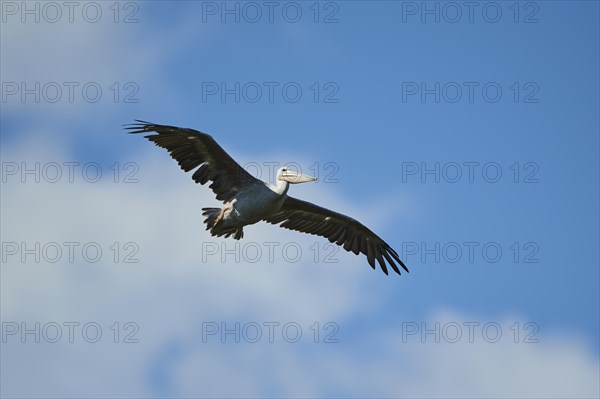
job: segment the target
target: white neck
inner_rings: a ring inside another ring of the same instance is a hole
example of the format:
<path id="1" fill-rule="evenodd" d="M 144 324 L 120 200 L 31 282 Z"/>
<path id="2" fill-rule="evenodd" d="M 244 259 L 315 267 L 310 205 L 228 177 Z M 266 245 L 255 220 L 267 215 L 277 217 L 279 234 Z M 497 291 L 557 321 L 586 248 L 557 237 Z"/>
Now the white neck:
<path id="1" fill-rule="evenodd" d="M 289 183 L 286 181 L 281 180 L 277 179 L 275 185 L 271 184 L 268 184 L 268 187 L 275 192 L 280 195 L 285 195 L 287 192 L 289 187 Z"/>

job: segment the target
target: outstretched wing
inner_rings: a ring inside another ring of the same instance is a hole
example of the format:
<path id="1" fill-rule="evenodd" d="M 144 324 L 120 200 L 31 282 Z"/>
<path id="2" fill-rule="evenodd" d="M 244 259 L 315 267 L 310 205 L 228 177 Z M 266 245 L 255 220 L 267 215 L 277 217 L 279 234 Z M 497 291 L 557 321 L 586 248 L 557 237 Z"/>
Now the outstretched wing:
<path id="1" fill-rule="evenodd" d="M 156 133 L 143 136 L 158 146 L 167 149 L 172 157 L 176 160 L 182 169 L 187 172 L 199 167 L 191 177 L 198 183 L 204 184 L 211 180 L 210 187 L 216 195 L 217 200 L 225 202 L 230 200 L 243 188 L 258 181 L 230 157 L 217 143 L 210 135 L 191 129 L 162 125 L 136 120 L 137 123 L 127 125 L 126 129 L 132 134 L 143 133 Z"/>
<path id="2" fill-rule="evenodd" d="M 408 270 L 395 251 L 385 242 L 368 228 L 356 220 L 344 215 L 292 197 L 287 197 L 281 209 L 276 213 L 266 219 L 268 223 L 277 224 L 288 229 L 324 237 L 341 246 L 347 251 L 351 251 L 357 254 L 362 253 L 367 256 L 368 262 L 374 270 L 376 258 L 384 273 L 388 274 L 386 263 L 399 275 L 400 271 L 396 264 L 397 262 L 407 273 Z"/>

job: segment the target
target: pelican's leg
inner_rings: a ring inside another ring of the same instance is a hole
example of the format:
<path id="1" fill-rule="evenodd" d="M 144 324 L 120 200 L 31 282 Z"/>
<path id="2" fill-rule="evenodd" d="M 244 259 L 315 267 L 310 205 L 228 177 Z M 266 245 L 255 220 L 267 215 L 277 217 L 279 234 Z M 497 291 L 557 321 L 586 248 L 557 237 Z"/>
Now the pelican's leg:
<path id="1" fill-rule="evenodd" d="M 219 214 L 216 219 L 214 224 L 213 227 L 215 226 L 224 218 L 225 208 L 222 208 Z"/>

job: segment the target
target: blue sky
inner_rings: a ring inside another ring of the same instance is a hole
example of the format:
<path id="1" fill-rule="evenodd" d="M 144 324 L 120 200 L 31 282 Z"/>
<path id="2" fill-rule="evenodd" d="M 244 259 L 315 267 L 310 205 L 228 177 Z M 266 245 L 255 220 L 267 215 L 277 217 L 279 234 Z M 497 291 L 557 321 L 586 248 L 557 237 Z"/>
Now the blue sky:
<path id="1" fill-rule="evenodd" d="M 2 3 L 2 253 L 2 332 L 16 323 L 98 322 L 108 336 L 112 322 L 135 322 L 139 329 L 137 345 L 61 341 L 56 344 L 23 342 L 18 333 L 2 342 L 2 394 L 11 397 L 52 396 L 393 396 L 598 396 L 599 324 L 599 6 L 594 1 L 478 2 L 469 21 L 469 9 L 461 3 L 424 2 L 275 2 L 272 23 L 263 2 L 120 2 L 118 17 L 112 2 L 98 2 L 102 14 L 94 24 L 76 8 L 72 23 L 65 8 L 58 22 L 49 22 L 55 14 L 38 2 L 40 22 L 20 8 L 22 3 Z M 195 185 L 166 154 L 141 138 L 125 135 L 121 127 L 136 118 L 208 131 L 241 165 L 257 165 L 267 179 L 265 162 L 296 163 L 307 173 L 319 172 L 320 183 L 291 187 L 290 194 L 350 214 L 372 228 L 403 256 L 411 274 L 388 277 L 370 268 L 365 259 L 341 251 L 332 255 L 338 263 L 325 262 L 326 242 L 268 226 L 247 227 L 239 262 L 206 253 L 207 248 L 233 248 L 233 242 L 216 240 L 205 233 L 199 208 L 217 204 L 208 188 Z M 209 323 L 264 323 L 298 322 L 305 338 L 296 344 L 284 341 L 250 343 L 201 337 Z M 60 258 L 57 263 L 24 261 L 9 243 L 99 242 L 105 253 L 98 263 Z M 504 337 L 497 345 L 480 338 L 455 344 L 403 336 L 408 325 L 446 326 L 498 322 Z M 245 245 L 297 244 L 305 255 L 291 263 L 278 251 L 273 263 L 264 256 L 249 263 Z M 9 171 L 38 163 L 62 165 L 63 178 L 55 184 Z M 63 162 L 98 163 L 104 176 L 96 184 L 77 176 L 68 183 Z M 111 242 L 134 242 L 139 263 L 112 262 Z M 312 343 L 313 323 L 331 323 L 339 328 L 337 344 Z M 88 102 L 80 89 L 89 83 L 103 91 L 97 102 Z M 122 184 L 128 161 L 135 165 L 138 184 Z M 536 343 L 523 343 L 527 322 L 536 327 Z M 22 84 L 39 91 L 40 101 L 22 91 Z M 69 101 L 65 82 L 75 82 L 74 99 Z M 96 358 L 95 366 L 77 368 L 74 363 Z M 513 323 L 520 323 L 518 344 L 513 342 Z M 56 84 L 63 90 L 59 101 L 51 102 Z M 119 183 L 113 180 L 113 163 L 119 162 Z M 122 363 L 113 372 L 102 372 L 117 359 Z M 312 256 L 315 243 L 322 249 L 316 262 Z M 239 20 L 223 11 L 239 9 Z M 423 8 L 439 11 L 439 22 Z M 257 23 L 250 22 L 258 8 L 262 14 Z M 223 86 L 235 92 L 221 97 Z M 293 101 L 297 87 L 303 94 Z"/>

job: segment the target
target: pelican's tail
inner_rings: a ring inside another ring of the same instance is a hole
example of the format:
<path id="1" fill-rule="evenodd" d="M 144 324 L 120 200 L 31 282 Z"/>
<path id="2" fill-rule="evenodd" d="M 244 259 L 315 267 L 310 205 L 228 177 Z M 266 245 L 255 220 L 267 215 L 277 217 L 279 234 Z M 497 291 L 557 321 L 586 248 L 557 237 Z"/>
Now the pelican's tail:
<path id="1" fill-rule="evenodd" d="M 223 236 L 227 238 L 233 234 L 233 238 L 237 240 L 243 238 L 243 227 L 235 227 L 227 226 L 226 223 L 220 223 L 223 221 L 221 212 L 223 211 L 219 208 L 202 208 L 203 212 L 203 216 L 207 216 L 204 222 L 207 226 L 207 230 L 210 230 L 211 236 Z"/>

